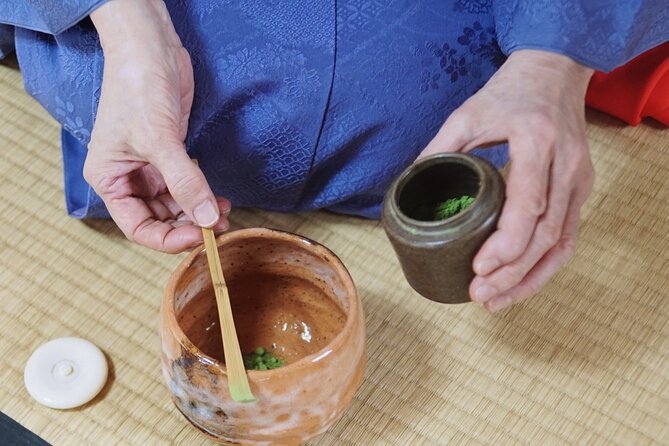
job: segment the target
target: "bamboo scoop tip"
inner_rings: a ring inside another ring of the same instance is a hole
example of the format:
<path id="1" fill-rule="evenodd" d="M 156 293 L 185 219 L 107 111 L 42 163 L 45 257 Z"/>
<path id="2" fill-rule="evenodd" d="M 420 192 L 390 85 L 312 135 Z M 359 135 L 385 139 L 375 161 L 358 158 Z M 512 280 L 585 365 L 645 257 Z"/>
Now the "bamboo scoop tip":
<path id="1" fill-rule="evenodd" d="M 230 394 L 233 401 L 243 403 L 253 403 L 257 401 L 253 394 L 250 391 L 250 389 L 243 389 L 235 388 L 231 386 L 229 390 L 230 390 Z"/>

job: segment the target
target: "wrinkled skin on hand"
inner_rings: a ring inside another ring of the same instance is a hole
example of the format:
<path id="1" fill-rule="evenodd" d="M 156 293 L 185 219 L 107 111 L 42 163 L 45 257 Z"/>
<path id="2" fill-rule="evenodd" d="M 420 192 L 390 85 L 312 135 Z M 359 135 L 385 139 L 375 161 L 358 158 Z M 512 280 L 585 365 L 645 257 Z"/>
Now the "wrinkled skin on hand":
<path id="1" fill-rule="evenodd" d="M 585 136 L 584 96 L 592 71 L 564 56 L 536 50 L 520 50 L 511 54 L 507 61 L 479 92 L 454 111 L 420 157 L 440 152 L 466 151 L 493 142 L 508 141 L 511 161 L 506 193 L 507 198 L 496 230 L 484 244 L 475 258 L 473 266 L 476 276 L 470 286 L 470 297 L 494 312 L 536 294 L 573 255 L 579 227 L 580 209 L 593 189 L 594 173 Z"/>

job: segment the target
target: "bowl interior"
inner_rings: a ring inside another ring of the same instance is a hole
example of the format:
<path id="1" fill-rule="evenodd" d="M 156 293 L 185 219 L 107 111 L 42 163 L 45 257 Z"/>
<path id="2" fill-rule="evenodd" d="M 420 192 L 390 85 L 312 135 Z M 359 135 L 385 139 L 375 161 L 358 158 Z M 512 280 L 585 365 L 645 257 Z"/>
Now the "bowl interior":
<path id="1" fill-rule="evenodd" d="M 287 365 L 325 349 L 345 327 L 351 304 L 349 289 L 342 274 L 343 267 L 335 256 L 319 245 L 297 236 L 289 237 L 283 235 L 275 237 L 256 236 L 226 239 L 218 249 L 231 300 L 234 318 L 242 352 L 249 353 L 260 347 L 271 351 Z M 223 351 L 215 299 L 204 251 L 194 259 L 177 284 L 174 302 L 174 311 L 180 328 L 193 345 L 205 355 L 220 363 L 224 362 Z"/>
<path id="2" fill-rule="evenodd" d="M 479 192 L 481 185 L 480 175 L 474 167 L 459 159 L 455 160 L 435 159 L 422 166 L 418 165 L 409 174 L 399 186 L 395 195 L 397 207 L 403 214 L 412 219 L 420 221 L 434 221 L 434 209 L 448 199 L 460 197 L 466 195 L 476 198 Z"/>

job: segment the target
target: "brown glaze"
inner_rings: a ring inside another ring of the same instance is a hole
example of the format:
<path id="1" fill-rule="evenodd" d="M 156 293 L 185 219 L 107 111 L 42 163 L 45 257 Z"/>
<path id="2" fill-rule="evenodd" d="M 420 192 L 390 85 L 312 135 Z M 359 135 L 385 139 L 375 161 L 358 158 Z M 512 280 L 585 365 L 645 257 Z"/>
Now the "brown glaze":
<path id="1" fill-rule="evenodd" d="M 195 250 L 179 266 L 170 279 L 162 305 L 161 332 L 163 374 L 178 409 L 199 429 L 217 440 L 230 444 L 253 445 L 297 445 L 323 432 L 341 417 L 362 380 L 366 360 L 365 331 L 360 301 L 349 274 L 336 256 L 324 247 L 302 237 L 278 231 L 257 228 L 234 231 L 218 238 L 219 250 L 232 301 L 253 300 L 266 302 L 282 293 L 275 290 L 285 287 L 286 308 L 279 311 L 279 305 L 266 304 L 268 321 L 291 314 L 287 308 L 293 308 L 294 320 L 309 320 L 311 331 L 324 339 L 316 348 L 296 350 L 291 363 L 281 368 L 268 371 L 250 371 L 248 375 L 251 388 L 257 400 L 256 404 L 233 403 L 228 392 L 225 367 L 214 348 L 211 356 L 196 347 L 203 340 L 212 338 L 201 334 L 199 339 L 189 339 L 183 330 L 192 335 L 192 322 L 207 313 L 208 303 L 189 310 L 190 303 L 212 291 L 204 252 Z M 238 332 L 254 334 L 243 328 L 243 311 L 233 309 Z M 241 344 L 248 343 L 256 347 L 257 340 L 244 339 Z M 314 304 L 307 309 L 294 310 L 304 303 Z"/>
<path id="2" fill-rule="evenodd" d="M 272 350 L 275 356 L 282 358 L 287 365 L 323 349 L 344 327 L 346 315 L 339 305 L 319 287 L 306 280 L 289 276 L 287 271 L 286 275 L 254 273 L 244 274 L 227 283 L 242 353 L 249 353 L 260 347 Z M 200 350 L 220 362 L 224 362 L 217 307 L 213 290 L 209 289 L 200 293 L 188 303 L 178 315 L 179 324 L 187 337 Z"/>
<path id="3" fill-rule="evenodd" d="M 387 193 L 383 205 L 382 217 L 386 233 L 396 253 L 407 281 L 421 295 L 435 301 L 445 303 L 461 303 L 470 301 L 468 289 L 474 274 L 472 267 L 474 257 L 487 238 L 495 229 L 504 201 L 504 180 L 492 164 L 481 158 L 469 154 L 450 153 L 435 155 L 425 158 L 411 166 L 398 177 Z M 436 221 L 424 221 L 414 218 L 415 210 L 423 206 L 432 206 L 449 198 L 456 198 L 466 194 L 475 198 L 475 202 L 465 210 L 447 219 Z"/>

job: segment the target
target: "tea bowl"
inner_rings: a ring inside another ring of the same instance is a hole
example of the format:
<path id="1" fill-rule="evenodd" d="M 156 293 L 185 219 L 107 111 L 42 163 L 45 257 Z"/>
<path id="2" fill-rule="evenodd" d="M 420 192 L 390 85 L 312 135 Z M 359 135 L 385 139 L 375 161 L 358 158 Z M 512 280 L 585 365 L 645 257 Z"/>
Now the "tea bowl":
<path id="1" fill-rule="evenodd" d="M 247 375 L 256 403 L 235 403 L 229 395 L 225 363 L 203 351 L 185 334 L 184 307 L 196 297 L 208 292 L 212 287 L 205 254 L 202 248 L 195 249 L 183 260 L 170 277 L 162 302 L 160 327 L 162 372 L 176 407 L 194 426 L 213 439 L 228 444 L 251 445 L 298 445 L 325 431 L 341 417 L 362 381 L 366 362 L 366 334 L 361 303 L 352 279 L 341 261 L 327 248 L 302 236 L 265 228 L 250 228 L 227 233 L 216 239 L 226 282 L 231 283 L 238 278 L 256 274 L 260 280 L 267 275 L 304 280 L 315 286 L 338 305 L 345 316 L 342 329 L 319 350 L 273 370 L 248 370 Z M 236 324 L 240 340 L 247 327 Z M 311 328 L 317 333 L 319 323 L 317 319 Z M 212 330 L 212 336 L 220 336 L 220 331 Z M 231 287 L 231 301 L 236 300 Z M 325 321 L 329 315 L 319 315 Z"/>

